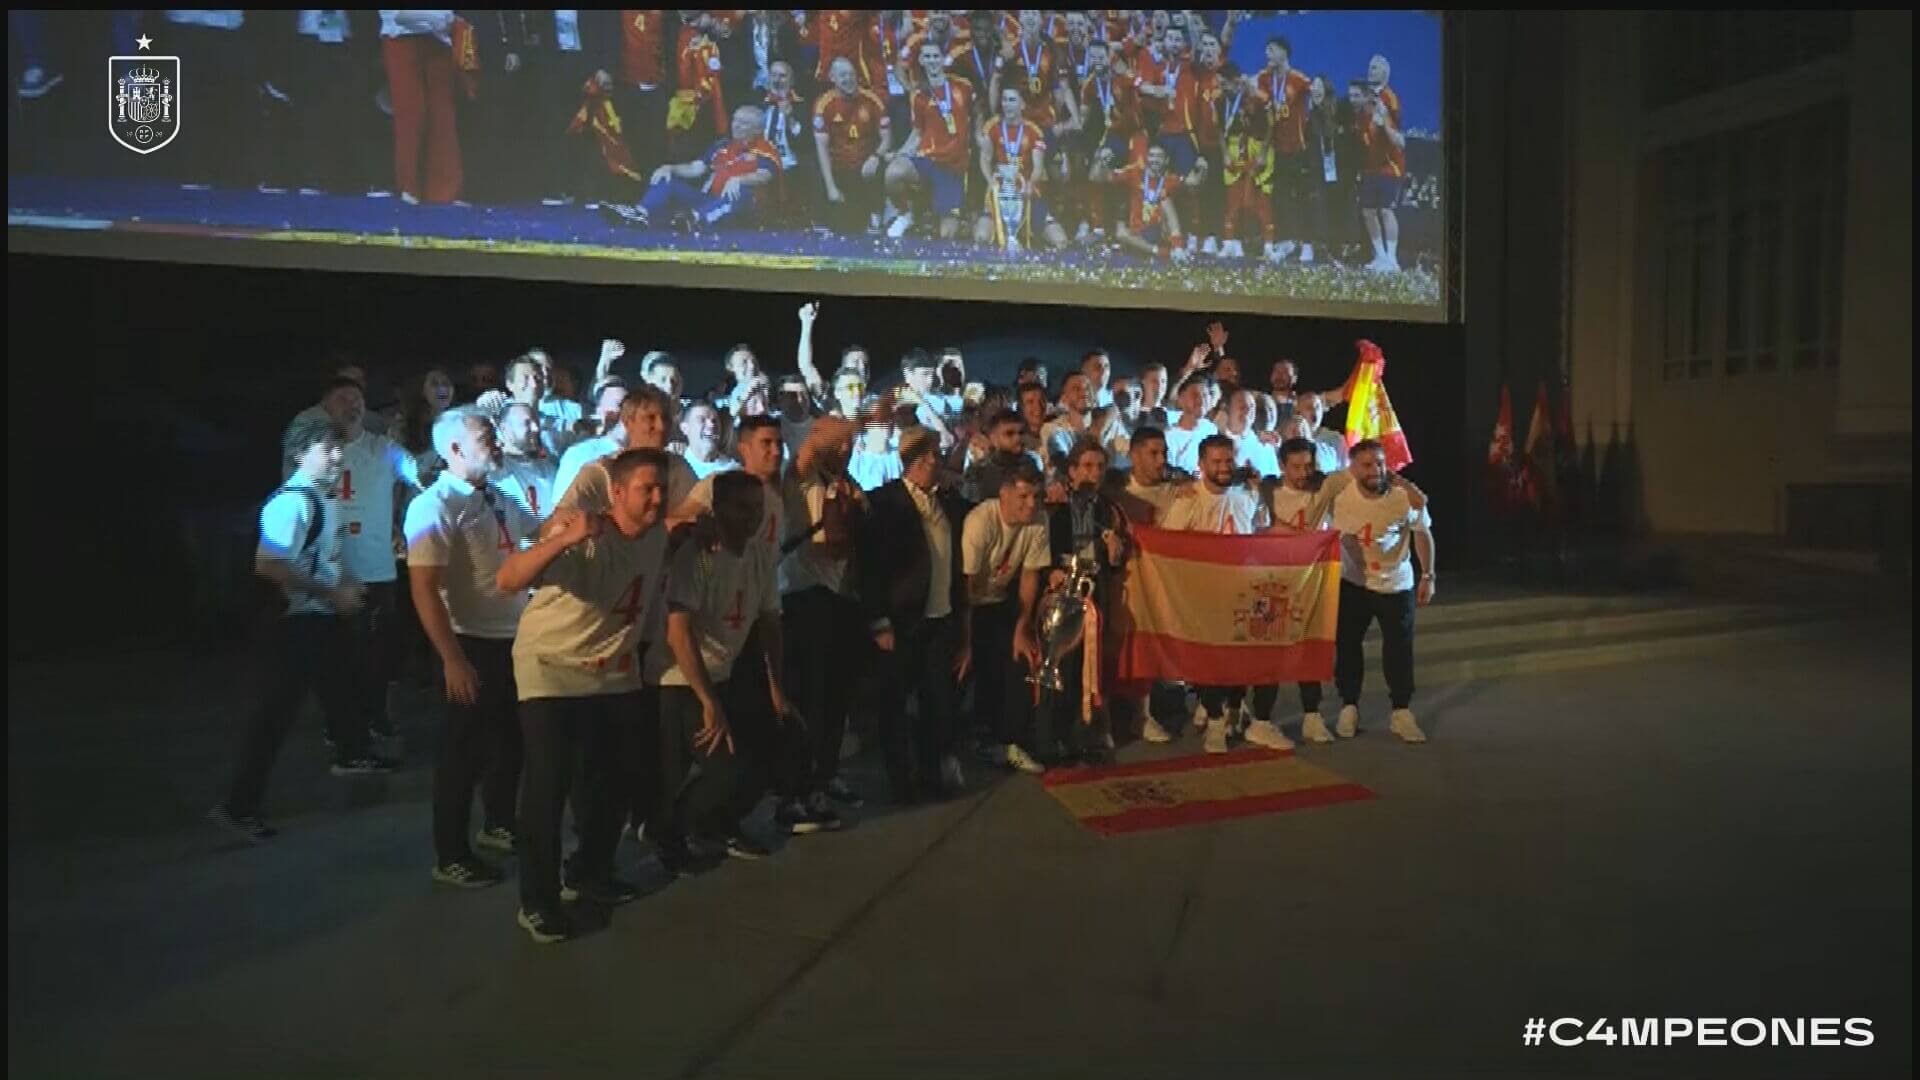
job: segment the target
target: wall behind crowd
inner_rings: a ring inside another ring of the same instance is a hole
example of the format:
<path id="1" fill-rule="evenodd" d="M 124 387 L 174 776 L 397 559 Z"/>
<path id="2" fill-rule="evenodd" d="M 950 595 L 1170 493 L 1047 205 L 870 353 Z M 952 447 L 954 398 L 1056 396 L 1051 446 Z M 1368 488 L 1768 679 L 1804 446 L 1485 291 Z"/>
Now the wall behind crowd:
<path id="1" fill-rule="evenodd" d="M 648 349 L 665 348 L 680 357 L 691 391 L 719 382 L 721 353 L 734 342 L 748 342 L 771 372 L 793 371 L 799 295 L 589 286 L 542 282 L 283 271 L 9 255 L 9 471 L 14 519 L 36 525 L 9 530 L 10 649 L 56 649 L 109 636 L 154 642 L 178 638 L 206 597 L 193 546 L 220 523 L 249 518 L 275 484 L 279 434 L 293 413 L 316 400 L 329 350 L 348 349 L 372 366 L 376 405 L 433 364 L 455 376 L 477 360 L 501 364 L 526 347 L 541 343 L 587 380 L 604 335 L 625 340 L 630 364 Z M 1156 360 L 1177 369 L 1204 334 L 1204 315 L 872 298 L 827 298 L 817 327 L 817 356 L 829 374 L 843 345 L 859 341 L 872 351 L 879 386 L 895 377 L 899 353 L 913 345 L 963 347 L 971 378 L 1009 383 L 1021 358 L 1038 355 L 1056 378 L 1092 344 L 1109 348 L 1119 375 Z M 1452 566 L 1470 553 L 1470 522 L 1446 508 L 1461 505 L 1475 456 L 1461 420 L 1465 361 L 1456 327 L 1236 316 L 1228 351 L 1257 386 L 1274 357 L 1292 357 L 1309 387 L 1337 386 L 1351 368 L 1355 338 L 1373 337 L 1389 358 L 1388 383 L 1418 460 L 1410 473 L 1434 496 Z M 244 575 L 245 556 L 228 552 L 221 563 Z M 101 621 L 99 611 L 126 611 L 125 619 Z"/>

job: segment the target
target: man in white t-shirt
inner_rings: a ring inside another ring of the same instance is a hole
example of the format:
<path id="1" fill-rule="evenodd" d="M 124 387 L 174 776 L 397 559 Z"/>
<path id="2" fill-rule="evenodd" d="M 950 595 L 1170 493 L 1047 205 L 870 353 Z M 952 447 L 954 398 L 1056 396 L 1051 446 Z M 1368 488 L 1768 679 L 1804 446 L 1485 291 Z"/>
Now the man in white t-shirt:
<path id="1" fill-rule="evenodd" d="M 541 443 L 548 453 L 557 457 L 580 437 L 575 426 L 562 427 L 555 421 L 542 416 L 537 412 L 547 393 L 545 368 L 531 355 L 522 355 L 509 362 L 504 373 L 505 387 L 513 401 L 527 406 L 539 421 L 539 435 Z"/>
<path id="2" fill-rule="evenodd" d="M 1321 427 L 1328 408 L 1323 395 L 1309 392 L 1296 395 L 1294 402 L 1293 418 L 1305 421 L 1305 437 L 1315 442 L 1317 467 L 1321 473 L 1330 476 L 1348 467 L 1350 458 L 1345 436 L 1339 431 L 1326 430 Z"/>
<path id="3" fill-rule="evenodd" d="M 973 508 L 962 525 L 961 562 L 970 603 L 977 665 L 974 686 L 976 723 L 989 731 L 991 762 L 1035 775 L 1045 770 L 1033 744 L 1030 691 L 1024 676 L 1039 665 L 1039 646 L 1033 630 L 1034 608 L 1041 591 L 1042 575 L 1051 564 L 1046 527 L 1038 513 L 1045 480 L 1036 464 L 1022 454 L 1001 474 L 995 498 Z"/>
<path id="4" fill-rule="evenodd" d="M 468 835 L 473 790 L 479 786 L 486 818 L 477 843 L 503 853 L 512 853 L 521 752 L 511 646 L 527 599 L 525 592 L 502 593 L 496 579 L 508 556 L 530 544 L 540 523 L 490 481 L 497 450 L 493 423 L 472 409 L 454 408 L 437 418 L 432 434 L 435 450 L 448 465 L 435 482 L 409 504 L 405 517 L 411 597 L 425 634 L 439 657 L 447 705 L 433 781 L 434 880 L 464 889 L 491 886 L 502 880 L 499 870 L 475 856 Z"/>
<path id="5" fill-rule="evenodd" d="M 569 442 L 577 440 L 580 425 L 586 414 L 579 402 L 556 392 L 551 356 L 543 349 L 536 347 L 528 350 L 527 356 L 535 361 L 541 368 L 545 391 L 537 407 L 541 426 L 568 433 Z"/>
<path id="6" fill-rule="evenodd" d="M 1345 469 L 1327 476 L 1318 471 L 1318 447 L 1313 440 L 1296 436 L 1280 445 L 1283 473 L 1281 483 L 1270 486 L 1267 497 L 1273 531 L 1291 534 L 1312 532 L 1333 528 L 1331 509 L 1334 498 L 1353 484 L 1353 474 Z M 1317 682 L 1298 684 L 1303 711 L 1302 734 L 1308 741 L 1324 744 L 1334 741 L 1320 711 L 1323 687 Z M 1256 716 L 1268 717 L 1277 701 L 1277 687 L 1260 687 L 1252 694 Z M 1426 495 L 1408 480 L 1391 473 L 1389 483 L 1404 490 L 1410 506 L 1418 511 L 1426 506 Z"/>
<path id="7" fill-rule="evenodd" d="M 850 420 L 832 416 L 819 418 L 796 454 L 786 495 L 786 513 L 791 521 L 779 571 L 788 664 L 788 688 L 804 720 L 808 744 L 807 811 L 826 829 L 837 814 L 835 804 L 856 810 L 865 804 L 861 796 L 837 774 L 854 689 L 865 671 L 869 640 L 854 593 L 849 564 L 857 525 L 866 508 L 866 494 L 846 473 L 855 427 Z"/>
<path id="8" fill-rule="evenodd" d="M 1181 487 L 1192 485 L 1193 481 L 1176 481 L 1169 471 L 1165 435 L 1159 427 L 1143 426 L 1133 433 L 1129 449 L 1130 468 L 1125 471 L 1109 470 L 1106 483 L 1107 494 L 1131 523 L 1161 527 Z M 1172 738 L 1155 715 L 1174 715 L 1180 711 L 1185 693 L 1177 684 L 1163 683 L 1155 687 L 1146 701 L 1123 701 L 1116 696 L 1116 706 L 1123 705 L 1141 715 L 1141 739 L 1151 743 L 1168 743 Z"/>
<path id="9" fill-rule="evenodd" d="M 556 473 L 554 491 L 561 496 L 569 491 L 582 469 L 590 463 L 612 455 L 626 448 L 626 435 L 622 421 L 628 389 L 624 383 L 614 383 L 597 389 L 596 398 L 600 411 L 596 413 L 606 424 L 606 433 L 578 440 L 560 456 Z"/>
<path id="10" fill-rule="evenodd" d="M 1198 458 L 1201 441 L 1218 433 L 1216 426 L 1206 418 L 1207 400 L 1211 392 L 1211 379 L 1203 372 L 1190 375 L 1181 383 L 1177 396 L 1181 408 L 1179 417 L 1164 430 L 1167 447 L 1167 458 L 1170 465 L 1189 474 L 1197 474 L 1200 470 Z"/>
<path id="11" fill-rule="evenodd" d="M 322 400 L 332 419 L 344 431 L 343 460 L 335 492 L 344 527 L 343 564 L 367 588 L 366 603 L 348 619 L 353 632 L 349 670 L 358 706 L 369 730 L 383 742 L 397 736 L 389 709 L 389 689 L 397 674 L 404 640 L 398 632 L 396 488 L 403 485 L 415 493 L 423 487 L 417 459 L 392 439 L 363 428 L 366 410 L 362 388 L 348 380 L 338 380 Z"/>
<path id="12" fill-rule="evenodd" d="M 767 789 L 763 777 L 785 757 L 780 740 L 796 734 L 798 722 L 783 690 L 784 642 L 772 549 L 754 538 L 765 515 L 766 484 L 743 471 L 716 476 L 712 491 L 715 538 L 690 537 L 671 559 L 666 598 L 666 649 L 649 649 L 646 667 L 647 683 L 659 686 L 661 804 L 649 825 L 669 864 L 721 850 L 732 857 L 764 858 L 770 850 L 744 832 L 740 824 Z M 741 662 L 750 635 L 759 637 L 764 663 Z M 766 681 L 766 715 L 751 687 L 762 676 Z"/>
<path id="13" fill-rule="evenodd" d="M 749 744 L 744 753 L 756 766 L 743 775 L 740 798 L 748 799 L 747 785 L 770 786 L 777 798 L 775 822 L 793 836 L 839 829 L 843 824 L 837 812 L 823 799 L 808 803 L 812 756 L 803 738 L 767 740 L 772 733 L 763 725 L 750 725 L 742 734 Z M 758 480 L 764 488 L 760 517 L 753 523 L 748 542 L 763 551 L 768 565 L 779 567 L 790 532 L 781 423 L 770 415 L 751 415 L 741 419 L 735 449 L 741 467 L 737 470 Z M 697 483 L 687 501 L 689 514 L 715 514 L 715 495 L 720 478 L 730 473 L 715 473 Z M 753 717 L 773 715 L 763 684 L 751 680 L 738 688 L 742 707 Z M 746 670 L 756 670 L 767 665 L 765 650 L 757 633 L 749 636 L 737 661 Z"/>
<path id="14" fill-rule="evenodd" d="M 716 407 L 704 401 L 696 401 L 683 412 L 679 429 L 686 443 L 685 459 L 696 480 L 702 480 L 716 473 L 739 468 L 739 463 L 725 453 L 721 445 L 719 413 Z"/>
<path id="15" fill-rule="evenodd" d="M 1182 489 L 1172 502 L 1162 526 L 1168 529 L 1245 535 L 1266 529 L 1268 512 L 1255 491 L 1236 479 L 1234 442 L 1223 435 L 1215 434 L 1204 439 L 1199 445 L 1200 483 Z M 1205 725 L 1204 751 L 1213 755 L 1228 752 L 1228 719 L 1238 714 L 1245 699 L 1245 686 L 1201 686 L 1197 689 Z M 1276 749 L 1289 749 L 1292 743 L 1269 724 L 1264 728 L 1248 728 L 1249 742 Z"/>
<path id="16" fill-rule="evenodd" d="M 568 508 L 555 512 L 537 544 L 508 556 L 495 578 L 503 595 L 535 589 L 521 617 L 513 644 L 513 666 L 525 757 L 519 833 L 521 907 L 516 921 L 539 944 L 565 940 L 572 931 L 559 900 L 583 897 L 606 906 L 631 901 L 638 891 L 613 876 L 613 861 L 624 811 L 632 802 L 621 763 L 624 737 L 638 720 L 642 739 L 652 732 L 642 705 L 639 641 L 661 587 L 668 534 L 661 524 L 667 460 L 664 450 L 625 450 L 600 467 L 608 480 L 607 513 Z M 580 845 L 563 883 L 560 861 L 561 815 L 577 767 L 583 784 L 572 800 Z"/>
<path id="17" fill-rule="evenodd" d="M 618 438 L 613 453 L 623 449 L 666 449 L 668 400 L 655 387 L 643 386 L 632 389 L 621 403 L 616 427 L 609 438 Z M 610 456 L 603 453 L 578 464 L 570 478 L 564 461 L 554 490 L 561 492 L 556 505 L 560 508 L 577 508 L 606 513 L 610 505 L 610 485 L 606 464 Z M 668 453 L 664 472 L 666 523 L 671 527 L 687 519 L 681 508 L 697 480 L 686 460 L 677 454 Z M 593 440 L 574 447 L 567 458 L 589 445 Z"/>
<path id="18" fill-rule="evenodd" d="M 310 691 L 319 697 L 335 752 L 334 775 L 355 775 L 389 771 L 391 766 L 370 752 L 368 731 L 343 673 L 349 648 L 344 617 L 364 603 L 365 589 L 342 564 L 341 520 L 333 494 L 343 461 L 342 430 L 328 418 L 294 420 L 282 442 L 290 479 L 268 498 L 262 509 L 255 573 L 280 587 L 288 601 L 286 613 L 273 627 L 262 699 L 247 719 L 245 742 L 226 797 L 208 815 L 214 823 L 252 843 L 262 843 L 277 834 L 259 817 L 267 779 L 288 729 Z"/>
<path id="19" fill-rule="evenodd" d="M 1063 475 L 1068 467 L 1067 457 L 1080 438 L 1091 435 L 1110 456 L 1126 446 L 1126 434 L 1121 424 L 1109 424 L 1097 433 L 1091 431 L 1092 419 L 1090 412 L 1092 406 L 1091 381 L 1083 371 L 1072 371 L 1064 377 L 1059 397 L 1060 415 L 1045 425 L 1040 435 L 1051 468 Z"/>
<path id="20" fill-rule="evenodd" d="M 1279 465 L 1273 448 L 1265 444 L 1252 426 L 1255 404 L 1252 392 L 1240 388 L 1227 397 L 1225 409 L 1224 422 L 1220 429 L 1221 434 L 1234 442 L 1237 468 L 1257 478 L 1270 478 L 1279 475 Z"/>
<path id="21" fill-rule="evenodd" d="M 1104 408 L 1115 405 L 1116 401 L 1111 385 L 1112 367 L 1110 356 L 1104 349 L 1092 349 L 1084 355 L 1080 369 L 1088 378 L 1090 386 L 1091 408 Z"/>
<path id="22" fill-rule="evenodd" d="M 1416 608 L 1430 604 L 1435 591 L 1435 550 L 1430 513 L 1403 484 L 1395 483 L 1378 441 L 1367 439 L 1352 446 L 1351 481 L 1331 499 L 1332 524 L 1342 535 L 1342 582 L 1337 636 L 1335 682 L 1343 704 L 1336 730 L 1340 737 L 1349 738 L 1358 732 L 1359 703 L 1364 677 L 1364 639 L 1373 620 L 1380 621 L 1383 637 L 1383 664 L 1392 707 L 1390 731 L 1406 743 L 1426 741 L 1410 708 L 1414 687 L 1413 640 Z"/>
<path id="23" fill-rule="evenodd" d="M 501 454 L 494 481 L 503 494 L 515 503 L 519 510 L 536 521 L 544 521 L 554 508 L 557 463 L 555 457 L 546 452 L 540 441 L 537 414 L 523 403 L 513 402 L 502 409 L 498 429 Z"/>

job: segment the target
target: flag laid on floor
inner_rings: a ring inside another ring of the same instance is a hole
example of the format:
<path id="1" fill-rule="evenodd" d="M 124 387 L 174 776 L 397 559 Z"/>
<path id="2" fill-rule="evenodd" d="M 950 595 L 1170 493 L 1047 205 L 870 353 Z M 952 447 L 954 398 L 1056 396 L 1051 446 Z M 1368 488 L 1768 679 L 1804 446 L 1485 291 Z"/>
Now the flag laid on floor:
<path id="1" fill-rule="evenodd" d="M 1396 472 L 1413 462 L 1410 447 L 1391 404 L 1384 382 L 1385 356 L 1374 342 L 1363 339 L 1356 343 L 1358 358 L 1344 389 L 1344 399 L 1347 405 L 1346 436 L 1349 448 L 1367 438 L 1381 442 L 1387 468 Z"/>
<path id="2" fill-rule="evenodd" d="M 1137 527 L 1132 530 L 1135 552 L 1128 570 L 1120 616 L 1119 680 L 1132 684 L 1165 679 L 1217 686 L 1324 681 L 1332 677 L 1341 559 L 1338 533 L 1227 535 Z"/>
<path id="3" fill-rule="evenodd" d="M 1224 754 L 1144 761 L 1111 766 L 1050 769 L 1041 780 L 1043 787 L 1084 827 L 1104 835 L 1117 835 L 1373 799 L 1372 790 L 1285 751 L 1280 753 L 1248 747 Z"/>

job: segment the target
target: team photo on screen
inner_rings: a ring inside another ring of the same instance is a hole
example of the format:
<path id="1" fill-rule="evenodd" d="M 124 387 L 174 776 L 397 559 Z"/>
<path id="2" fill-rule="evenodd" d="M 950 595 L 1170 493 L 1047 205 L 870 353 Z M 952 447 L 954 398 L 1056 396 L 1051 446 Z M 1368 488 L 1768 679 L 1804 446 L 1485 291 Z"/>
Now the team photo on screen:
<path id="1" fill-rule="evenodd" d="M 136 12 L 9 12 L 20 121 L 9 129 L 9 229 L 50 249 L 80 233 L 139 258 L 183 237 L 222 240 L 209 258 L 247 263 L 246 240 L 470 254 L 493 263 L 462 270 L 513 276 L 512 255 L 545 257 L 544 275 L 777 288 L 792 270 L 845 278 L 849 290 L 1038 301 L 1244 308 L 1279 313 L 1443 318 L 1442 58 L 1440 17 L 1422 11 L 952 10 L 176 10 Z"/>

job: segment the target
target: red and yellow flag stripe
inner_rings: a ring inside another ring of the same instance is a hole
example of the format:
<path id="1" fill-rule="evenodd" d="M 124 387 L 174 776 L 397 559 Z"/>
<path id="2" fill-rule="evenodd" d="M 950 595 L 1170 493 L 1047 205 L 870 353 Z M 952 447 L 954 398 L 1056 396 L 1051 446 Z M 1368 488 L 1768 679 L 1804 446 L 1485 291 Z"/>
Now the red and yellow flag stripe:
<path id="1" fill-rule="evenodd" d="M 1260 685 L 1326 680 L 1332 676 L 1340 573 L 1340 547 L 1337 533 L 1231 535 L 1161 530 L 1139 525 L 1133 532 L 1136 551 L 1125 583 L 1118 675 L 1122 681 L 1179 680 L 1207 686 Z"/>

